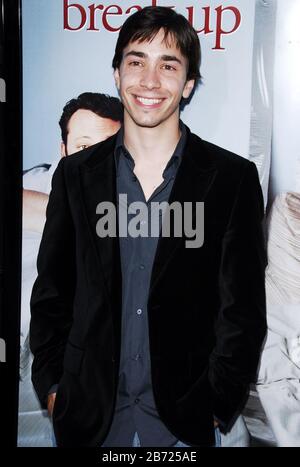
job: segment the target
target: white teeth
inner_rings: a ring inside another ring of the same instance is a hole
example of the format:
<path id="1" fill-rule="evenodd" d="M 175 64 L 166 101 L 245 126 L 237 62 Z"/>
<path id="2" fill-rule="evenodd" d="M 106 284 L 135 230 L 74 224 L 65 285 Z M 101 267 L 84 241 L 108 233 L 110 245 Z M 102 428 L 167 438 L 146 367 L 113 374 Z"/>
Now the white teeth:
<path id="1" fill-rule="evenodd" d="M 158 104 L 163 101 L 161 100 L 163 99 L 150 99 L 137 96 L 137 100 L 145 105 L 151 105 Z"/>

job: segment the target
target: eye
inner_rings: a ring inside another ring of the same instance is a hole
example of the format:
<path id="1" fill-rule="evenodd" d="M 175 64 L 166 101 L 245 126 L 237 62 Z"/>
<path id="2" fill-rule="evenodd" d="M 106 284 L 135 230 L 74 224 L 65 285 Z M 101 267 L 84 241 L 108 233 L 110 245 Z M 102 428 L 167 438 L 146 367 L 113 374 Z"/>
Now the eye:
<path id="1" fill-rule="evenodd" d="M 78 149 L 81 150 L 85 149 L 89 147 L 87 144 L 84 144 L 80 146 L 79 145 Z"/>
<path id="2" fill-rule="evenodd" d="M 134 67 L 142 65 L 142 63 L 138 61 L 133 61 L 129 63 L 129 66 L 133 66 Z"/>
<path id="3" fill-rule="evenodd" d="M 163 67 L 165 69 L 168 71 L 176 71 L 176 68 L 168 64 L 164 64 Z"/>

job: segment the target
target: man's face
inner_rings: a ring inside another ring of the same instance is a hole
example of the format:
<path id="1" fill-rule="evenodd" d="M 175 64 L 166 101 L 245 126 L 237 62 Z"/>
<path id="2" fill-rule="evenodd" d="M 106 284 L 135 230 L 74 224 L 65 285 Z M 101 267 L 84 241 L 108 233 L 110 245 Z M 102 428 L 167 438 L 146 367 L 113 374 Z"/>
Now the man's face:
<path id="1" fill-rule="evenodd" d="M 63 142 L 61 148 L 62 156 L 70 155 L 81 150 L 99 142 L 103 141 L 117 132 L 120 127 L 120 123 L 107 118 L 103 118 L 89 110 L 83 109 L 79 109 L 71 117 L 68 124 L 67 146 Z"/>
<path id="2" fill-rule="evenodd" d="M 168 37 L 167 44 L 164 40 L 164 31 L 160 30 L 151 42 L 132 42 L 124 49 L 122 62 L 119 69 L 116 69 L 114 75 L 125 110 L 125 117 L 133 121 L 137 126 L 146 127 L 155 127 L 173 118 L 177 121 L 179 117 L 179 105 L 182 97 L 188 98 L 194 86 L 194 80 L 186 81 L 187 65 L 187 59 L 183 56 L 172 38 Z"/>

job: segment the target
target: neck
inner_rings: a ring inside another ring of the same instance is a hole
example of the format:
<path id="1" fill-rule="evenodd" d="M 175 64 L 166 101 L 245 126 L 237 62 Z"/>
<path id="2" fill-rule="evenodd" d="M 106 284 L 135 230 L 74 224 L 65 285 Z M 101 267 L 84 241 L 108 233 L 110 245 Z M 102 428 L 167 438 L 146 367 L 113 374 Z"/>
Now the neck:
<path id="1" fill-rule="evenodd" d="M 124 143 L 136 163 L 150 162 L 164 166 L 168 161 L 172 155 L 177 145 L 181 135 L 179 124 L 179 116 L 177 113 L 176 118 L 170 119 L 153 128 L 145 127 L 141 127 L 135 124 L 130 117 L 124 116 Z"/>

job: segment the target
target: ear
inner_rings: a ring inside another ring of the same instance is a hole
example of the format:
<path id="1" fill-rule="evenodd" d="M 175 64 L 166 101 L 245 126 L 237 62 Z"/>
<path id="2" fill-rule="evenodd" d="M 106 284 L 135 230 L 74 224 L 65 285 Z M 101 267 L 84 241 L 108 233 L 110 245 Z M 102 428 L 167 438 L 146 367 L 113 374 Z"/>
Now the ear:
<path id="1" fill-rule="evenodd" d="M 184 89 L 182 95 L 182 97 L 186 99 L 189 98 L 190 95 L 193 89 L 195 84 L 195 80 L 193 78 L 192 80 L 188 80 L 185 84 Z"/>
<path id="2" fill-rule="evenodd" d="M 61 157 L 65 157 L 67 155 L 66 152 L 66 147 L 64 143 L 62 141 L 61 143 Z"/>
<path id="3" fill-rule="evenodd" d="M 119 70 L 117 67 L 114 71 L 114 77 L 117 89 L 120 90 L 120 75 Z"/>

